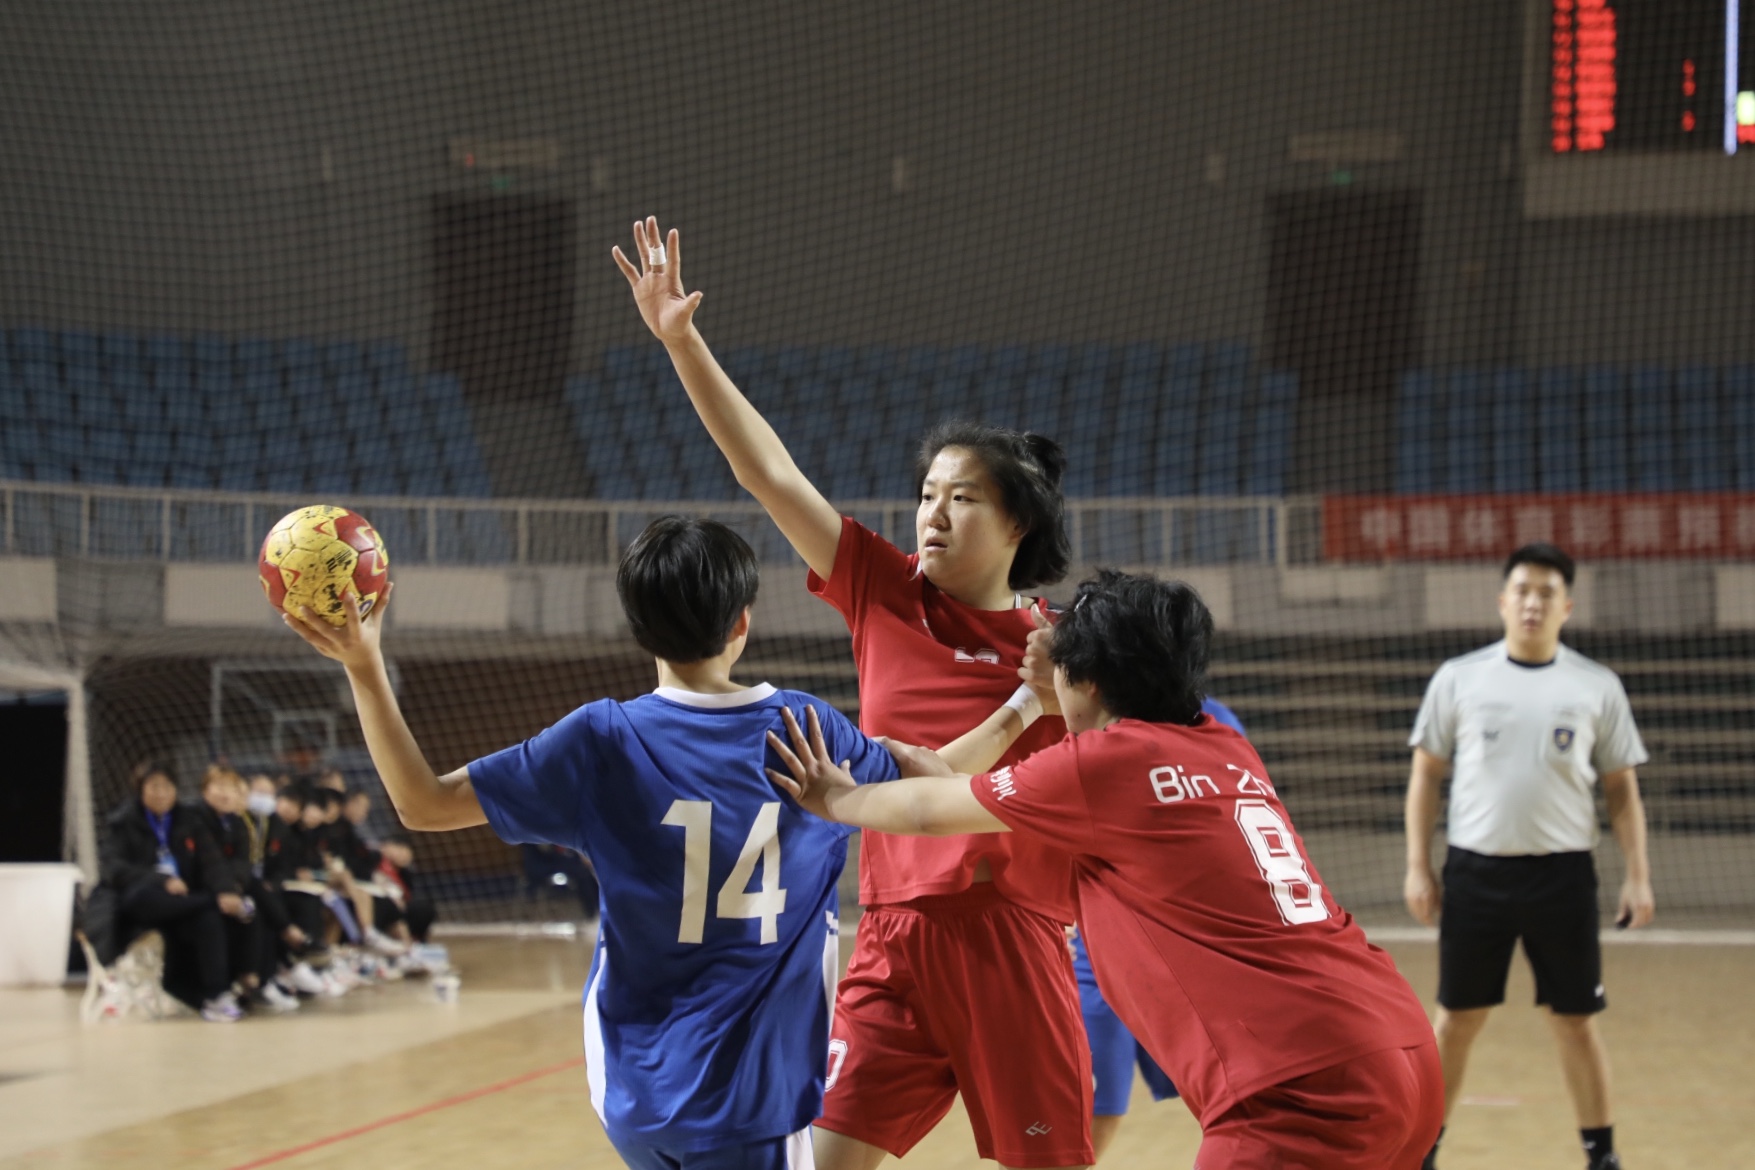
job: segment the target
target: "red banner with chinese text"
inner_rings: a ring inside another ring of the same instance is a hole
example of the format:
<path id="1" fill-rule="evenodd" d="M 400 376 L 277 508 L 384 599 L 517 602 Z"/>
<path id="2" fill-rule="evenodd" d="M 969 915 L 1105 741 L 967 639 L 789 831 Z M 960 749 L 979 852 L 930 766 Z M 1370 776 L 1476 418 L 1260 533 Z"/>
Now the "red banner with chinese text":
<path id="1" fill-rule="evenodd" d="M 1670 558 L 1731 559 L 1755 558 L 1755 494 L 1644 494 L 1373 496 L 1330 496 L 1323 499 L 1323 557 L 1331 561 L 1432 560 L 1499 560 L 1521 544 L 1540 541 L 1554 542 L 1576 559 Z"/>

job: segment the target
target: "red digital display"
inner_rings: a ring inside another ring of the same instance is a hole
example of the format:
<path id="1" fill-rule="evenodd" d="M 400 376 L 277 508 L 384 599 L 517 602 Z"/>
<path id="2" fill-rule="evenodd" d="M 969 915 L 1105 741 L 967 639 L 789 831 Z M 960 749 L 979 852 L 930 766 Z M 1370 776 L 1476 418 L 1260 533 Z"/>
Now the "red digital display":
<path id="1" fill-rule="evenodd" d="M 1615 128 L 1615 108 L 1618 84 L 1616 12 L 1606 0 L 1554 0 L 1551 57 L 1551 114 L 1552 148 L 1557 152 L 1603 150 L 1606 135 Z"/>

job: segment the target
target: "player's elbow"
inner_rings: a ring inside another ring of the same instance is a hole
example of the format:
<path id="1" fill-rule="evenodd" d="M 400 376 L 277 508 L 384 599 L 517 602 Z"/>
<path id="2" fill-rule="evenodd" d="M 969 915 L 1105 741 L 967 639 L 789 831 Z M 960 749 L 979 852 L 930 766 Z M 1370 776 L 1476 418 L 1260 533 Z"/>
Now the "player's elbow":
<path id="1" fill-rule="evenodd" d="M 413 831 L 441 831 L 449 826 L 440 823 L 435 810 L 416 805 L 409 806 L 397 805 L 396 812 L 403 827 Z"/>

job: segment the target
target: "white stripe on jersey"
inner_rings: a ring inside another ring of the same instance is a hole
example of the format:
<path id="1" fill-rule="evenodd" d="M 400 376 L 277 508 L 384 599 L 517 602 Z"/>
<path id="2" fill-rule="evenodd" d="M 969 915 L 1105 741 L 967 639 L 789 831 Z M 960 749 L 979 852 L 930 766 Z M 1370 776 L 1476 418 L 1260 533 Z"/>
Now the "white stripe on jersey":
<path id="1" fill-rule="evenodd" d="M 828 1010 L 828 1028 L 832 1032 L 835 999 L 838 985 L 839 961 L 839 920 L 832 914 L 826 911 L 827 929 L 825 938 L 823 960 L 823 978 L 825 997 Z"/>
<path id="2" fill-rule="evenodd" d="M 583 1024 L 585 1059 L 589 1090 L 592 1106 L 602 1122 L 607 1125 L 605 1114 L 606 1084 L 606 1061 L 601 1022 L 597 1002 L 598 991 L 607 970 L 607 950 L 600 952 L 598 966 L 585 995 L 583 1007 Z"/>
<path id="3" fill-rule="evenodd" d="M 785 1146 L 786 1160 L 786 1170 L 814 1170 L 814 1150 L 811 1130 L 809 1126 L 787 1137 Z"/>

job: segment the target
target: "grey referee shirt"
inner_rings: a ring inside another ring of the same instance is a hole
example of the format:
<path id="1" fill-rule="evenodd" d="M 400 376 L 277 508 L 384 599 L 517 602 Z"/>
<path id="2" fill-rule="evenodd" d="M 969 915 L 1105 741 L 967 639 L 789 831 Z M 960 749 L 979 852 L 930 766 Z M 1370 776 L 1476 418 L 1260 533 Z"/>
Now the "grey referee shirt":
<path id="1" fill-rule="evenodd" d="M 1599 835 L 1593 792 L 1599 775 L 1642 764 L 1649 758 L 1636 728 L 1624 688 L 1614 672 L 1561 644 L 1553 663 L 1533 668 L 1512 662 L 1504 640 L 1444 663 L 1431 679 L 1408 744 L 1453 763 L 1447 841 L 1464 849 L 1490 855 L 1538 855 L 1591 850 Z"/>

